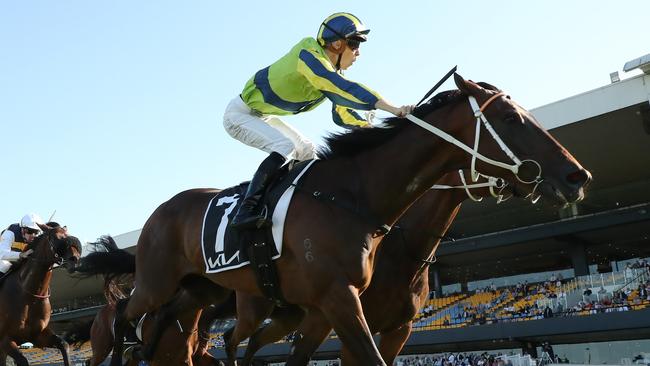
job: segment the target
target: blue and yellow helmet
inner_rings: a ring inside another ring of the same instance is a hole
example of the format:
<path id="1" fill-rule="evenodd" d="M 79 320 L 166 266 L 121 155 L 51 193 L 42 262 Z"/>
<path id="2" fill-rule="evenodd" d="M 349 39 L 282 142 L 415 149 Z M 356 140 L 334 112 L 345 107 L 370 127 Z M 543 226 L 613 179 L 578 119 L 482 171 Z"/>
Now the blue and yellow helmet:
<path id="1" fill-rule="evenodd" d="M 342 39 L 353 39 L 364 43 L 367 39 L 367 35 L 370 31 L 357 17 L 349 13 L 340 12 L 331 15 L 322 22 L 318 32 L 317 39 L 319 43 L 323 46 L 329 43 Z"/>

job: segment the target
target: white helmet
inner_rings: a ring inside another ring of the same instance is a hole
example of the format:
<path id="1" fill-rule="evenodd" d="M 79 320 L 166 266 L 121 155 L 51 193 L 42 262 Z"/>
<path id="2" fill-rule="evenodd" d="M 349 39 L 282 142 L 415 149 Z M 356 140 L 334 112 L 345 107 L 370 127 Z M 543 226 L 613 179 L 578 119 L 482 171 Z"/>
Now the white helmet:
<path id="1" fill-rule="evenodd" d="M 43 222 L 41 218 L 37 215 L 33 213 L 31 213 L 26 215 L 21 219 L 20 226 L 22 228 L 28 228 L 33 229 L 39 231 L 41 231 L 39 224 L 43 225 Z"/>

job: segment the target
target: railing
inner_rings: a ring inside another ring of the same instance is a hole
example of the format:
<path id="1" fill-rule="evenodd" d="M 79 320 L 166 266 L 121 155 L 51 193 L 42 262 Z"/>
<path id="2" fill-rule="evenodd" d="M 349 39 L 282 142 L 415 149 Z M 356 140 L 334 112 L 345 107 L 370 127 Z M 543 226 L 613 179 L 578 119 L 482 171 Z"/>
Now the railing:
<path id="1" fill-rule="evenodd" d="M 438 330 L 489 324 L 516 322 L 520 322 L 545 319 L 541 309 L 535 313 L 526 315 L 498 316 L 499 317 L 488 316 L 469 319 L 451 319 L 448 324 L 432 324 L 424 326 L 414 326 L 414 331 L 425 330 Z M 558 313 L 554 313 L 551 318 L 564 317 L 587 316 L 595 314 L 624 311 L 631 311 L 643 309 L 650 306 L 650 301 L 646 300 L 637 304 L 614 305 L 598 308 L 585 309 L 579 310 L 569 309 Z"/>
<path id="2" fill-rule="evenodd" d="M 638 269 L 632 269 L 632 273 L 628 274 L 630 275 L 625 277 L 627 282 L 617 290 L 619 291 L 623 291 L 626 289 L 634 287 L 638 287 L 638 285 L 642 283 L 647 282 L 650 277 L 650 271 L 646 268 L 640 268 Z M 625 272 L 628 273 L 627 269 Z"/>
<path id="3" fill-rule="evenodd" d="M 565 310 L 571 305 L 575 305 L 578 301 L 583 300 L 583 293 L 588 289 L 592 291 L 598 301 L 601 301 L 604 294 L 622 290 L 630 286 L 635 286 L 650 279 L 650 273 L 647 267 L 642 268 L 627 268 L 622 271 L 607 273 L 595 274 L 577 277 L 562 285 L 561 289 L 557 291 L 559 297 L 555 298 L 548 298 L 537 300 L 538 307 L 543 308 L 548 305 L 553 309 L 557 308 L 558 303 L 562 304 Z M 615 290 L 603 292 L 596 290 L 598 288 L 615 288 Z"/>

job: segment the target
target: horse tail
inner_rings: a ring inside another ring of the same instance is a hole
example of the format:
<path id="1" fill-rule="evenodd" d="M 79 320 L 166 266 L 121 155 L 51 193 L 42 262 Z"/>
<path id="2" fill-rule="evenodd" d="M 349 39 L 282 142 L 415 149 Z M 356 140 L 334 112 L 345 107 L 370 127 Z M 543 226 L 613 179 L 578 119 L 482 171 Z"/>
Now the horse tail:
<path id="1" fill-rule="evenodd" d="M 112 237 L 108 236 L 101 236 L 97 242 L 87 244 L 94 249 L 90 254 L 80 259 L 79 264 L 75 267 L 74 271 L 84 278 L 102 274 L 107 280 L 129 274 L 135 274 L 135 255 L 118 248 Z"/>
<path id="2" fill-rule="evenodd" d="M 86 322 L 78 322 L 74 323 L 70 329 L 63 335 L 63 339 L 68 343 L 76 347 L 81 347 L 83 344 L 91 339 L 90 331 L 93 323 L 94 319 Z"/>

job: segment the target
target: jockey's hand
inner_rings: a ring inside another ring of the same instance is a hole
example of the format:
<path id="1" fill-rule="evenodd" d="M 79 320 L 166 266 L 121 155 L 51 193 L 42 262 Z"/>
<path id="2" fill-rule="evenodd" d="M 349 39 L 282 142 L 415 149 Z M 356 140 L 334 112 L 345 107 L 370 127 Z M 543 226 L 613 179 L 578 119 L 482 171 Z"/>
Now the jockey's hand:
<path id="1" fill-rule="evenodd" d="M 383 110 L 388 112 L 398 117 L 404 117 L 412 112 L 415 107 L 414 105 L 406 105 L 399 107 L 394 106 L 382 99 L 376 102 L 375 108 Z"/>
<path id="2" fill-rule="evenodd" d="M 29 257 L 33 252 L 33 249 L 29 249 L 26 251 L 22 252 L 19 254 L 19 258 L 22 259 Z"/>
<path id="3" fill-rule="evenodd" d="M 413 111 L 415 107 L 414 105 L 406 105 L 399 107 L 397 113 L 393 113 L 397 116 L 400 117 L 405 117 Z"/>

